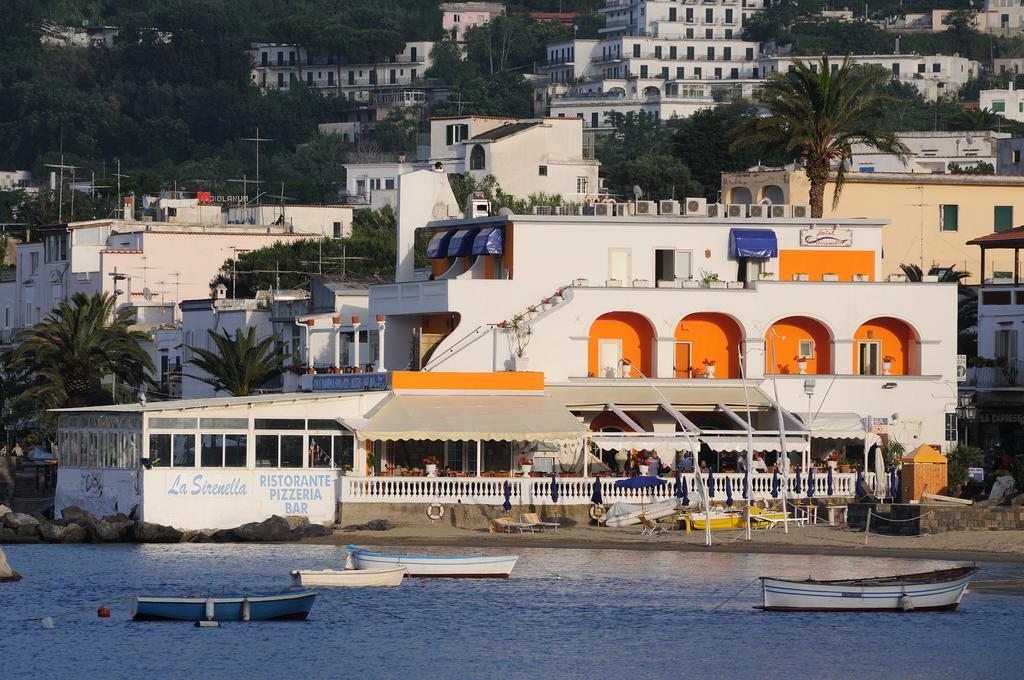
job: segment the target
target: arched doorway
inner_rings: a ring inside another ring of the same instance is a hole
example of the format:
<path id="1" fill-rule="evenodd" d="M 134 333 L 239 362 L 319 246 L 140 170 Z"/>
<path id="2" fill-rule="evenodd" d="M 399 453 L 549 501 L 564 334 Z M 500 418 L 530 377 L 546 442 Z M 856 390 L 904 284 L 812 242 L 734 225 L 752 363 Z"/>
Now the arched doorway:
<path id="1" fill-rule="evenodd" d="M 609 312 L 598 317 L 591 326 L 588 337 L 588 375 L 592 377 L 641 377 L 636 371 L 623 366 L 623 360 L 635 367 L 645 376 L 652 376 L 655 331 L 651 323 L 644 316 L 631 312 Z"/>
<path id="2" fill-rule="evenodd" d="M 765 335 L 765 374 L 801 374 L 800 363 L 805 363 L 803 374 L 830 374 L 832 370 L 832 337 L 828 329 L 820 322 L 812 318 L 801 316 L 790 316 L 773 323 Z"/>
<path id="3" fill-rule="evenodd" d="M 854 373 L 861 375 L 917 375 L 920 369 L 917 354 L 917 334 L 906 322 L 892 317 L 878 317 L 861 324 L 854 335 L 853 362 Z"/>
<path id="4" fill-rule="evenodd" d="M 782 188 L 776 185 L 766 185 L 762 190 L 762 199 L 768 200 L 771 204 L 776 205 L 785 204 L 785 197 Z"/>
<path id="5" fill-rule="evenodd" d="M 485 152 L 481 144 L 477 144 L 472 147 L 470 154 L 470 170 L 481 170 L 485 169 Z"/>
<path id="6" fill-rule="evenodd" d="M 731 191 L 729 197 L 729 204 L 739 204 L 748 205 L 753 203 L 753 198 L 750 190 L 745 187 L 734 187 Z"/>
<path id="7" fill-rule="evenodd" d="M 674 374 L 676 378 L 707 377 L 710 372 L 717 378 L 740 378 L 739 361 L 739 349 L 743 334 L 739 324 L 729 316 L 720 313 L 702 312 L 688 315 L 680 321 L 675 330 L 675 357 Z"/>

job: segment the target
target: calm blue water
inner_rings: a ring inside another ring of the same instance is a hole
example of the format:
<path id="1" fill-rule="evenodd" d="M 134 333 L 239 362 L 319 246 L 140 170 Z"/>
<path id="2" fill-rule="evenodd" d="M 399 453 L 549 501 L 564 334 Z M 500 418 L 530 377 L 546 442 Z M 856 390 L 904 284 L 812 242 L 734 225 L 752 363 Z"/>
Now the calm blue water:
<path id="1" fill-rule="evenodd" d="M 13 567 L 26 577 L 20 583 L 0 585 L 1 678 L 119 678 L 123 677 L 280 678 L 690 678 L 1020 678 L 1024 653 L 1018 639 L 1024 620 L 1024 596 L 969 593 L 956 614 L 765 614 L 752 609 L 761 596 L 755 584 L 713 613 L 709 611 L 759 575 L 837 577 L 928 569 L 949 563 L 868 558 L 527 549 L 508 581 L 413 580 L 391 589 L 322 589 L 309 622 L 225 624 L 219 629 L 194 629 L 190 623 L 130 623 L 125 598 L 130 593 L 195 593 L 284 588 L 289 569 L 339 566 L 341 549 L 324 546 L 183 545 L 163 546 L 3 546 Z M 984 579 L 1024 577 L 1024 564 L 985 564 Z M 83 608 L 57 617 L 55 630 L 43 630 L 38 618 Z M 112 619 L 97 619 L 95 609 L 102 603 L 113 609 Z"/>

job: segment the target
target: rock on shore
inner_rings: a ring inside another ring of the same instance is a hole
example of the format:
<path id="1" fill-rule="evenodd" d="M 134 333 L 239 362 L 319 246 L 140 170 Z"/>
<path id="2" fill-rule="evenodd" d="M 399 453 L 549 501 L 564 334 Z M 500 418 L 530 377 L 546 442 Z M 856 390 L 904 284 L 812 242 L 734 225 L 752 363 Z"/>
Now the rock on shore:
<path id="1" fill-rule="evenodd" d="M 11 582 L 21 580 L 22 577 L 10 567 L 7 561 L 3 550 L 0 550 L 0 582 Z"/>

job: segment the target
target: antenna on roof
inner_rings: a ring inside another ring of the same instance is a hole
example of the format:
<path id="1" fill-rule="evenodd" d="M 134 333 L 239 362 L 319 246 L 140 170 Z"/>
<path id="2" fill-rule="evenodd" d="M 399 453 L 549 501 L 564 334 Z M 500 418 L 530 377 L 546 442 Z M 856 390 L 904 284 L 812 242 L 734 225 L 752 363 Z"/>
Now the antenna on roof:
<path id="1" fill-rule="evenodd" d="M 260 183 L 259 156 L 259 146 L 260 142 L 276 141 L 269 138 L 261 138 L 259 134 L 259 129 L 257 126 L 255 137 L 251 138 L 243 138 L 243 141 L 251 141 L 255 143 L 256 151 L 256 183 Z"/>

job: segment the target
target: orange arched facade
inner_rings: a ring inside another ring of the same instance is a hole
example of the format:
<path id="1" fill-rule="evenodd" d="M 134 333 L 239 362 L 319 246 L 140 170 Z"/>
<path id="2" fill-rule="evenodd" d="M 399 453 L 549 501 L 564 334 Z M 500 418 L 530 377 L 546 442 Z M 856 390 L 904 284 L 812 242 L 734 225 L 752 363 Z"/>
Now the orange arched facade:
<path id="1" fill-rule="evenodd" d="M 674 375 L 680 378 L 706 376 L 705 360 L 715 362 L 715 378 L 740 378 L 739 350 L 743 335 L 740 327 L 730 316 L 718 313 L 701 312 L 686 316 L 677 326 L 674 333 L 676 342 Z"/>
<path id="2" fill-rule="evenodd" d="M 887 358 L 891 358 L 890 375 L 911 375 L 916 373 L 918 369 L 914 358 L 916 334 L 906 322 L 890 317 L 878 317 L 866 322 L 859 327 L 854 335 L 853 360 L 853 373 L 858 374 L 880 374 L 884 372 L 881 368 L 881 363 Z M 871 371 L 872 356 L 877 356 L 879 369 Z"/>
<path id="3" fill-rule="evenodd" d="M 597 318 L 591 326 L 588 338 L 588 375 L 596 377 L 642 377 L 634 371 L 623 371 L 616 358 L 624 359 L 639 369 L 647 377 L 653 376 L 654 330 L 650 322 L 644 316 L 630 312 L 609 312 Z"/>
<path id="4" fill-rule="evenodd" d="M 832 374 L 832 340 L 830 332 L 821 322 L 811 318 L 800 316 L 785 317 L 774 323 L 765 335 L 765 374 L 800 374 L 798 357 L 806 358 L 806 374 Z M 774 363 L 771 359 L 774 344 Z"/>

